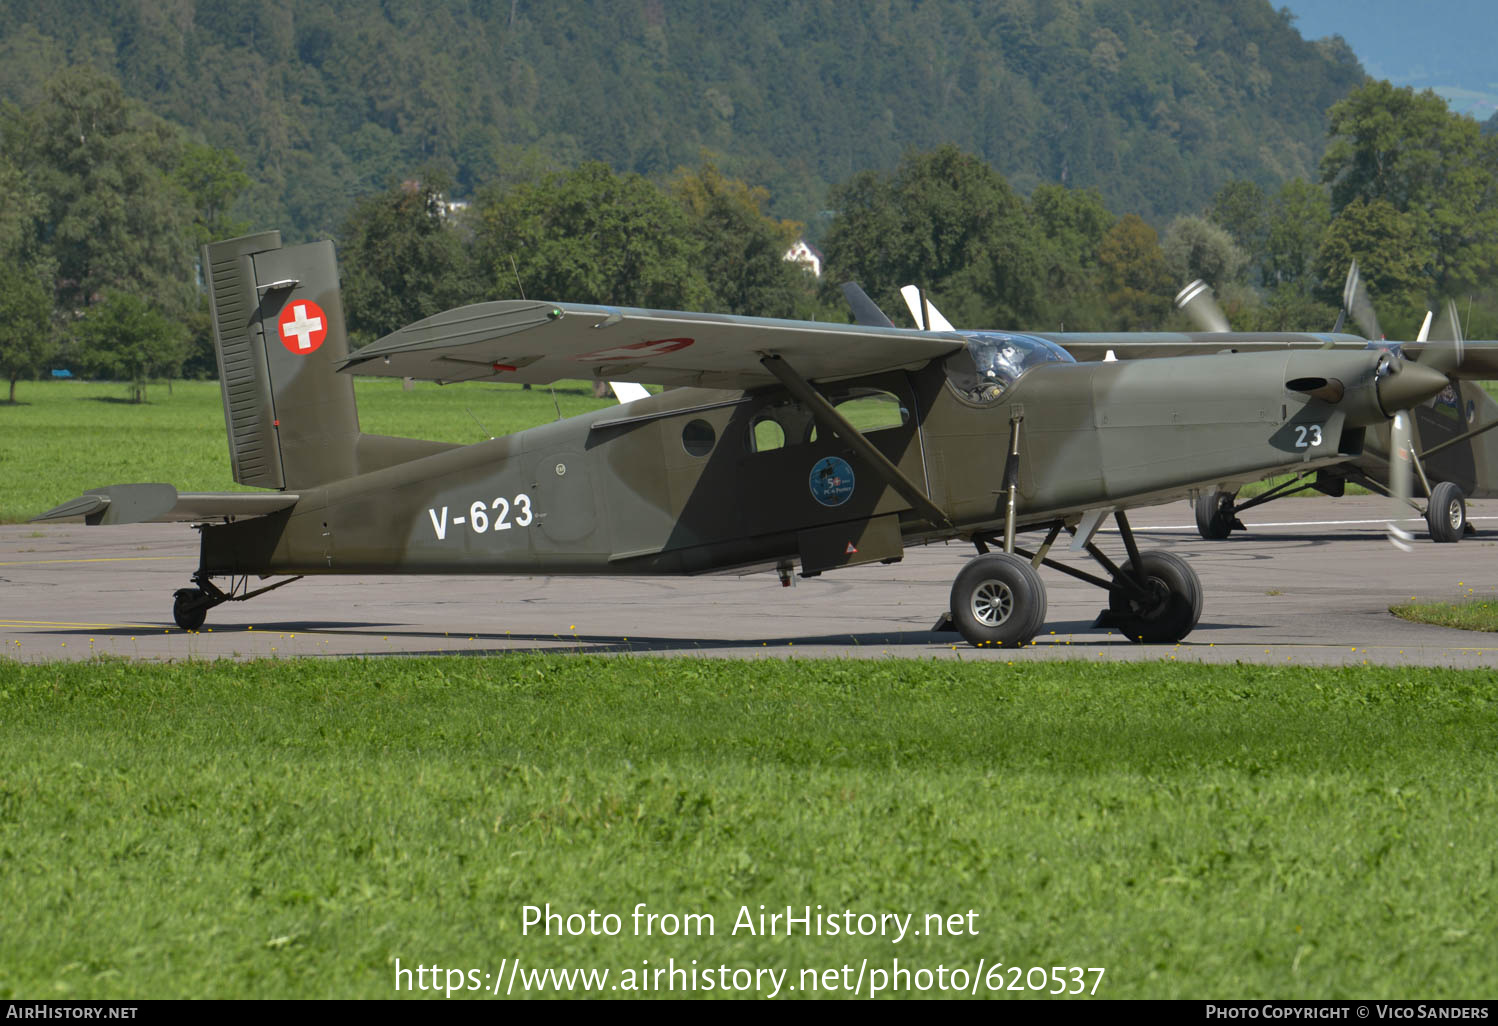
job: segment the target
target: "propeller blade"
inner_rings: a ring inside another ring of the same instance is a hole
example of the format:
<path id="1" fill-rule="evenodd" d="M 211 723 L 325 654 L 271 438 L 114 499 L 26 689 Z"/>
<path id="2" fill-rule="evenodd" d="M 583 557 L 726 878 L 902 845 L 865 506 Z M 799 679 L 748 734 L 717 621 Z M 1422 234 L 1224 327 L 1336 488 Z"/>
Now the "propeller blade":
<path id="1" fill-rule="evenodd" d="M 619 403 L 624 404 L 648 397 L 649 393 L 645 386 L 639 383 L 615 381 L 609 381 L 608 383 Z"/>
<path id="2" fill-rule="evenodd" d="M 1412 534 L 1399 526 L 1399 522 L 1407 517 L 1410 507 L 1409 503 L 1412 484 L 1412 459 L 1410 421 L 1410 411 L 1402 410 L 1396 413 L 1391 424 L 1389 460 L 1390 464 L 1389 481 L 1391 508 L 1387 529 L 1388 540 L 1401 551 L 1411 551 Z"/>
<path id="3" fill-rule="evenodd" d="M 1426 342 L 1423 347 L 1415 351 L 1421 364 L 1449 375 L 1459 368 L 1463 360 L 1465 348 L 1458 312 L 1454 301 L 1448 300 L 1430 332 L 1428 340 L 1423 338 L 1418 341 Z"/>
<path id="4" fill-rule="evenodd" d="M 1367 339 L 1376 341 L 1384 338 L 1375 312 L 1361 279 L 1357 261 L 1353 260 L 1344 287 L 1343 300 L 1344 308 L 1363 332 Z"/>
<path id="5" fill-rule="evenodd" d="M 918 328 L 929 331 L 954 331 L 955 329 L 935 307 L 926 296 L 924 291 L 913 285 L 906 285 L 899 290 Z"/>
<path id="6" fill-rule="evenodd" d="M 1176 307 L 1186 313 L 1202 331 L 1211 333 L 1229 332 L 1231 329 L 1226 316 L 1213 297 L 1211 289 L 1203 280 L 1197 279 L 1189 284 L 1179 292 L 1174 301 Z"/>
<path id="7" fill-rule="evenodd" d="M 1428 309 L 1416 337 L 1416 341 L 1421 342 L 1425 342 L 1429 337 L 1433 313 Z"/>

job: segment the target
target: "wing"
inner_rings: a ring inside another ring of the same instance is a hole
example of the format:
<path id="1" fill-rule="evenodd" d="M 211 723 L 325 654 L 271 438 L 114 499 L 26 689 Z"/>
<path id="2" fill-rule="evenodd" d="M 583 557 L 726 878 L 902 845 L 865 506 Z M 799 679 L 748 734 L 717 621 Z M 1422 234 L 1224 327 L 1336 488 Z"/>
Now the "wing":
<path id="1" fill-rule="evenodd" d="M 1165 332 L 1077 333 L 1042 333 L 1036 334 L 1066 349 L 1077 361 L 1101 361 L 1111 348 L 1120 360 L 1211 354 L 1225 352 L 1257 352 L 1293 349 L 1316 349 L 1363 350 L 1370 345 L 1365 339 L 1354 335 L 1327 333 L 1272 332 L 1175 333 Z"/>
<path id="2" fill-rule="evenodd" d="M 778 354 L 809 380 L 831 380 L 920 365 L 964 347 L 963 336 L 896 328 L 528 301 L 496 301 L 453 309 L 407 326 L 354 352 L 338 368 L 354 374 L 415 378 L 444 382 L 491 380 L 544 384 L 560 379 L 591 377 L 675 386 L 745 389 L 778 383 L 760 362 L 764 355 Z"/>
<path id="3" fill-rule="evenodd" d="M 91 490 L 34 518 L 33 522 L 84 518 L 89 525 L 155 522 L 206 522 L 221 519 L 240 519 L 271 514 L 292 507 L 299 499 L 298 495 L 284 492 L 266 493 L 179 493 L 173 486 L 165 484 L 126 484 Z"/>

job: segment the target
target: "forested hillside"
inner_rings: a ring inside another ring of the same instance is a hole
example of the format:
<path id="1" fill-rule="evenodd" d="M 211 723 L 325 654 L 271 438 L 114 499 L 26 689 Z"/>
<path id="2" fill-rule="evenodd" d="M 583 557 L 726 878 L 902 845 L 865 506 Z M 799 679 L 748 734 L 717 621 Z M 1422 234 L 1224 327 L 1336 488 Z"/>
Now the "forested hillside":
<path id="1" fill-rule="evenodd" d="M 426 168 L 446 171 L 458 195 L 594 160 L 659 179 L 710 151 L 726 174 L 768 187 L 770 211 L 825 232 L 828 186 L 866 169 L 892 169 L 907 150 L 951 143 L 986 160 L 1024 194 L 1043 182 L 1097 188 L 1110 209 L 1132 211 L 1155 223 L 1203 207 L 1231 177 L 1273 186 L 1295 176 L 1313 178 L 1326 140 L 1325 110 L 1363 79 L 1352 53 L 1340 44 L 1306 42 L 1268 0 L 1203 5 L 1182 0 L 866 0 L 485 0 L 384 3 L 367 0 L 122 0 L 0 0 L 0 99 L 30 108 L 55 70 L 86 61 L 120 79 L 128 95 L 242 159 L 253 182 L 235 212 L 256 226 L 279 226 L 292 238 L 323 237 L 337 228 L 353 200 Z"/>

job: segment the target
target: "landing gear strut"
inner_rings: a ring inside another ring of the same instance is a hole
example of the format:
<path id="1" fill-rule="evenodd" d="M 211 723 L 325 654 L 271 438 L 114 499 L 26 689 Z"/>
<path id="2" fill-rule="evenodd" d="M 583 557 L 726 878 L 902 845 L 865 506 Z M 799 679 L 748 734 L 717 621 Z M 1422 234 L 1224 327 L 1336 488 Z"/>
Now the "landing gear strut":
<path id="1" fill-rule="evenodd" d="M 989 552 L 989 546 L 1003 543 L 997 535 L 974 535 L 973 540 L 980 553 L 960 571 L 951 590 L 950 609 L 937 624 L 935 630 L 955 630 L 974 646 L 1021 646 L 1031 642 L 1045 621 L 1046 591 L 1036 569 L 1044 565 L 1107 591 L 1109 604 L 1093 625 L 1118 628 L 1129 640 L 1141 643 L 1170 643 L 1186 637 L 1196 626 L 1203 606 L 1200 580 L 1187 562 L 1173 554 L 1161 551 L 1139 552 L 1124 512 L 1114 513 L 1129 558 L 1121 567 L 1113 563 L 1088 537 L 1082 548 L 1109 574 L 1106 579 L 1049 558 L 1047 554 L 1063 528 L 1062 522 L 1051 523 L 1045 540 L 1035 553 L 1015 546 L 1008 552 Z"/>
<path id="2" fill-rule="evenodd" d="M 1224 540 L 1235 530 L 1247 530 L 1238 514 L 1259 505 L 1303 491 L 1314 490 L 1335 497 L 1343 495 L 1347 481 L 1359 485 L 1374 493 L 1389 496 L 1390 492 L 1385 484 L 1370 477 L 1358 467 L 1341 469 L 1335 477 L 1322 473 L 1299 475 L 1241 503 L 1237 501 L 1237 493 L 1213 492 L 1200 495 L 1195 502 L 1196 523 L 1199 535 L 1206 540 Z M 1410 507 L 1426 519 L 1431 540 L 1438 543 L 1455 543 L 1465 536 L 1477 533 L 1467 518 L 1464 493 L 1454 482 L 1442 481 L 1429 488 L 1427 502 L 1423 510 L 1414 500 L 1408 500 Z M 1421 484 L 1429 485 L 1422 472 Z"/>
<path id="3" fill-rule="evenodd" d="M 192 576 L 194 587 L 180 589 L 174 592 L 173 617 L 178 627 L 189 632 L 199 630 L 205 622 L 209 610 L 227 601 L 244 601 L 298 580 L 301 576 L 291 577 L 252 591 L 248 589 L 249 576 L 231 576 L 229 590 L 225 591 L 214 584 L 210 575 L 199 571 Z"/>

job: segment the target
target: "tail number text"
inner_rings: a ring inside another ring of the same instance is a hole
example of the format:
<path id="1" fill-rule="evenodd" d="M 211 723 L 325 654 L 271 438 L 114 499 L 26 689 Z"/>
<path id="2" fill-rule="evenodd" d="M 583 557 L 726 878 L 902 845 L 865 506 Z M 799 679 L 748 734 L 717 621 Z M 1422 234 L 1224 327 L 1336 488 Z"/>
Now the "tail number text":
<path id="1" fill-rule="evenodd" d="M 522 493 L 509 500 L 503 497 L 496 497 L 487 507 L 483 500 L 477 500 L 471 504 L 466 515 L 449 518 L 449 507 L 429 508 L 428 512 L 436 537 L 440 541 L 445 540 L 449 525 L 459 526 L 466 525 L 476 534 L 509 530 L 515 527 L 525 528 L 531 525 L 535 518 L 529 496 Z"/>

